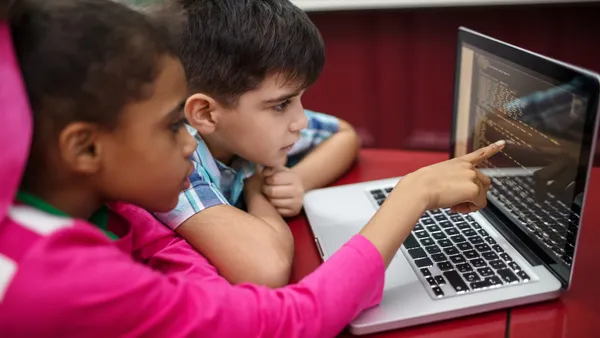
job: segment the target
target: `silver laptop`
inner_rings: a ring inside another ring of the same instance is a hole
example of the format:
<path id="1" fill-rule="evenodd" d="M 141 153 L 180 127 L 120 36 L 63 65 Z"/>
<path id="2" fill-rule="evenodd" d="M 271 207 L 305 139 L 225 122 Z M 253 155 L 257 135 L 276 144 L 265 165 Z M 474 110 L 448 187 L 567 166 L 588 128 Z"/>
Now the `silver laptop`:
<path id="1" fill-rule="evenodd" d="M 598 121 L 599 78 L 597 74 L 530 52 L 464 28 L 459 28 L 455 84 L 454 120 L 451 139 L 450 157 L 460 156 L 500 139 L 507 140 L 504 151 L 479 166 L 491 178 L 493 183 L 488 195 L 488 208 L 471 214 L 456 214 L 447 209 L 427 211 L 420 219 L 386 271 L 385 289 L 382 304 L 360 314 L 349 326 L 353 334 L 363 334 L 415 325 L 556 298 L 570 286 L 587 184 L 592 164 Z M 366 224 L 401 177 L 315 190 L 305 194 L 304 207 L 322 258 L 326 260 Z"/>

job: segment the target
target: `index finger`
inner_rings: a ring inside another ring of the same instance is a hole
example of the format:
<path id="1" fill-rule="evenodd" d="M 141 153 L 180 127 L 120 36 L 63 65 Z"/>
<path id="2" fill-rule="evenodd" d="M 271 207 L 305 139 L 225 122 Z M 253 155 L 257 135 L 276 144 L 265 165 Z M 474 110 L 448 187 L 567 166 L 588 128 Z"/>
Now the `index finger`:
<path id="1" fill-rule="evenodd" d="M 461 156 L 460 159 L 467 161 L 474 165 L 476 165 L 483 161 L 488 159 L 493 156 L 499 152 L 504 148 L 505 144 L 505 140 L 501 140 L 487 146 L 465 155 Z"/>

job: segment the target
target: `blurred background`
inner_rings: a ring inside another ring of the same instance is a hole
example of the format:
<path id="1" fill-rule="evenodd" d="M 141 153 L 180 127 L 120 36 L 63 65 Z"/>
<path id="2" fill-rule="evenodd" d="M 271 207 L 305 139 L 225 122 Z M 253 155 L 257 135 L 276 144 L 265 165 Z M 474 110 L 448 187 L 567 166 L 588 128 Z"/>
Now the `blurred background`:
<path id="1" fill-rule="evenodd" d="M 449 147 L 449 133 L 452 121 L 454 74 L 457 28 L 463 26 L 530 50 L 586 68 L 600 72 L 600 1 L 472 0 L 291 0 L 307 12 L 320 30 L 326 44 L 327 62 L 322 76 L 305 95 L 303 101 L 306 108 L 332 114 L 351 122 L 360 133 L 364 147 L 446 151 Z M 129 0 L 137 4 L 148 3 L 157 0 Z"/>

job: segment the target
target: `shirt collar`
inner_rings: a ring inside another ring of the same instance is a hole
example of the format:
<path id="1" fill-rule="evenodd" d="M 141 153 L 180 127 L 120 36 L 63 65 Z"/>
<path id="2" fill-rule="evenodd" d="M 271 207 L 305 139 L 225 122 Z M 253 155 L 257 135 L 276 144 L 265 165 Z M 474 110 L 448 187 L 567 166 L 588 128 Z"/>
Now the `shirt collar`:
<path id="1" fill-rule="evenodd" d="M 20 202 L 52 215 L 66 217 L 70 217 L 69 215 L 43 200 L 29 193 L 23 191 L 19 191 L 15 199 Z M 108 207 L 104 206 L 99 209 L 90 217 L 89 222 L 91 223 L 100 229 L 110 238 L 114 240 L 119 239 L 116 235 L 107 229 L 108 225 L 108 220 L 109 212 Z"/>

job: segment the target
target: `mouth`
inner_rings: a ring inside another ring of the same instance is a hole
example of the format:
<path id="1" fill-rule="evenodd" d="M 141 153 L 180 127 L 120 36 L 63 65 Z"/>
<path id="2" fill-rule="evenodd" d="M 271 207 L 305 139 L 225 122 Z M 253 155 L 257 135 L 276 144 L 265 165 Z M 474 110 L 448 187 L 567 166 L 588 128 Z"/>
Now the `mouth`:
<path id="1" fill-rule="evenodd" d="M 288 152 L 292 149 L 293 145 L 291 145 L 281 148 L 281 151 L 284 152 Z"/>
<path id="2" fill-rule="evenodd" d="M 286 146 L 281 148 L 281 151 L 288 152 L 291 150 L 297 141 L 297 140 L 292 143 Z"/>
<path id="3" fill-rule="evenodd" d="M 191 181 L 189 179 L 189 175 L 190 177 L 194 170 L 193 166 L 192 166 L 186 175 L 183 180 L 183 190 L 184 190 L 188 189 L 191 185 Z"/>

